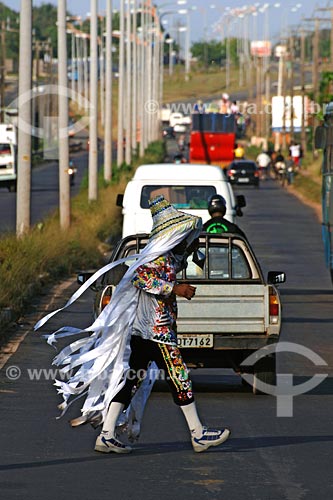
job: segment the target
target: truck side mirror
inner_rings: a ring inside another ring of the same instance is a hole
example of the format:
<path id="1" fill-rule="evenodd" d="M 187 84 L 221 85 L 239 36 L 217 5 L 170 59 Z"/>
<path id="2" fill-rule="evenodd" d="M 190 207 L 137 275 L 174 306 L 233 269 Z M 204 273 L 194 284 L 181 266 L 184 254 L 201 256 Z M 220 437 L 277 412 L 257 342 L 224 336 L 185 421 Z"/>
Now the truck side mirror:
<path id="1" fill-rule="evenodd" d="M 267 277 L 267 283 L 270 284 L 277 284 L 284 283 L 286 280 L 286 274 L 283 272 L 269 271 Z"/>
<path id="2" fill-rule="evenodd" d="M 81 272 L 77 273 L 77 283 L 81 285 L 85 283 L 94 273 L 93 271 L 83 271 L 85 272 Z"/>
<path id="3" fill-rule="evenodd" d="M 325 149 L 327 142 L 327 128 L 324 126 L 318 126 L 315 131 L 315 148 L 318 149 Z"/>
<path id="4" fill-rule="evenodd" d="M 80 285 L 82 285 L 88 281 L 88 279 L 96 272 L 94 271 L 85 271 L 77 273 L 77 283 Z M 94 291 L 96 292 L 100 289 L 94 284 L 91 284 L 89 288 Z"/>
<path id="5" fill-rule="evenodd" d="M 116 206 L 122 207 L 123 205 L 123 201 L 124 195 L 122 194 L 118 194 L 116 200 Z"/>

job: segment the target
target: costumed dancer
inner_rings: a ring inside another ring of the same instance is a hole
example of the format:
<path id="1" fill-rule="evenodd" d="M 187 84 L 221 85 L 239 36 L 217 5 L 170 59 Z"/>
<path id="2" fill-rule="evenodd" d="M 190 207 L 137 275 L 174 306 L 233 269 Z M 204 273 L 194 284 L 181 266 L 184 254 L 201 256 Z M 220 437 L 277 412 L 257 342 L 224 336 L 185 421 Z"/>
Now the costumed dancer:
<path id="1" fill-rule="evenodd" d="M 65 411 L 71 398 L 87 395 L 81 411 L 83 415 L 76 420 L 80 422 L 102 423 L 102 430 L 96 441 L 95 450 L 101 452 L 129 453 L 132 448 L 120 440 L 117 434 L 117 426 L 127 407 L 127 415 L 131 415 L 130 409 L 136 397 L 142 403 L 136 409 L 137 415 L 131 416 L 132 422 L 141 418 L 144 405 L 151 389 L 145 379 L 132 399 L 133 388 L 139 381 L 138 376 L 154 362 L 165 374 L 175 403 L 181 408 L 189 428 L 194 452 L 201 452 L 225 442 L 231 432 L 227 429 L 211 429 L 204 426 L 199 418 L 194 400 L 189 372 L 178 348 L 176 334 L 177 296 L 191 300 L 195 295 L 195 287 L 187 283 L 177 284 L 176 274 L 186 267 L 188 256 L 198 248 L 198 239 L 202 226 L 202 219 L 177 210 L 165 200 L 163 196 L 158 196 L 149 203 L 154 224 L 147 244 L 140 255 L 132 256 L 135 260 L 117 286 L 112 299 L 92 325 L 81 331 L 68 327 L 62 328 L 49 337 L 50 344 L 57 338 L 85 331 L 90 333 L 89 337 L 73 343 L 61 351 L 54 361 L 55 365 L 63 365 L 62 374 L 77 368 L 76 372 L 67 382 L 55 381 L 65 401 L 60 407 Z M 94 280 L 125 259 L 101 268 L 68 302 L 67 308 Z M 58 310 L 48 315 L 36 324 L 35 329 L 39 328 Z M 146 388 L 146 397 L 138 398 L 137 394 Z"/>

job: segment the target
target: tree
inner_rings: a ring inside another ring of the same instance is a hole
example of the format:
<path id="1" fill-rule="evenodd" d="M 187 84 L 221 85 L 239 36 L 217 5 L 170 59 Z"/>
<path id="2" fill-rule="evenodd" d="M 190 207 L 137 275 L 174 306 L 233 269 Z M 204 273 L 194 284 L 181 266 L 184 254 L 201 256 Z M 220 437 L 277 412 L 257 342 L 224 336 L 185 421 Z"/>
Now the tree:
<path id="1" fill-rule="evenodd" d="M 202 63 L 206 65 L 217 64 L 221 66 L 225 65 L 227 49 L 227 44 L 225 39 L 223 42 L 215 40 L 207 41 L 201 40 L 192 44 L 191 50 L 193 57 L 196 57 L 200 63 Z M 234 38 L 229 39 L 230 47 L 230 57 L 231 63 L 236 64 L 238 63 L 237 45 L 237 40 L 238 39 Z"/>

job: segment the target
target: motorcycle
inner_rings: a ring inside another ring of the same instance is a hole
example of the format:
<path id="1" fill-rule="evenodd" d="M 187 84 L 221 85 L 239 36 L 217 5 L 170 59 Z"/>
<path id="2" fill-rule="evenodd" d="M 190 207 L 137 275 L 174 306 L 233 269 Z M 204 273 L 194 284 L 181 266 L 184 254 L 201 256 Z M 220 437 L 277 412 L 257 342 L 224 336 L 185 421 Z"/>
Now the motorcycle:
<path id="1" fill-rule="evenodd" d="M 70 186 L 74 186 L 75 182 L 75 173 L 77 172 L 77 168 L 75 167 L 73 162 L 71 161 L 70 160 L 68 171 L 69 178 L 70 182 Z"/>
<path id="2" fill-rule="evenodd" d="M 275 166 L 278 177 L 278 179 L 281 183 L 281 184 L 283 187 L 285 183 L 287 178 L 287 171 L 285 162 L 282 161 L 278 161 Z"/>

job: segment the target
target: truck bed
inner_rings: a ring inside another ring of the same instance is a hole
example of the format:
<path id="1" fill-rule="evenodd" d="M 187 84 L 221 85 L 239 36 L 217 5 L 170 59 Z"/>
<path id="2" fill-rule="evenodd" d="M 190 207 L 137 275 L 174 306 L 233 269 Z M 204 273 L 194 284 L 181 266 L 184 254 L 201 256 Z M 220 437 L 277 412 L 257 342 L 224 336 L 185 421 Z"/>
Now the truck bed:
<path id="1" fill-rule="evenodd" d="M 267 316 L 268 312 L 267 295 L 265 292 L 265 285 L 260 284 L 242 285 L 232 285 L 206 284 L 197 286 L 195 298 L 190 301 L 183 299 L 178 299 L 178 333 L 199 333 L 234 334 L 265 334 L 267 329 L 266 327 L 268 320 Z"/>

